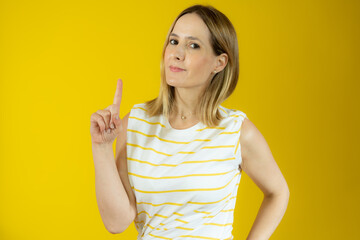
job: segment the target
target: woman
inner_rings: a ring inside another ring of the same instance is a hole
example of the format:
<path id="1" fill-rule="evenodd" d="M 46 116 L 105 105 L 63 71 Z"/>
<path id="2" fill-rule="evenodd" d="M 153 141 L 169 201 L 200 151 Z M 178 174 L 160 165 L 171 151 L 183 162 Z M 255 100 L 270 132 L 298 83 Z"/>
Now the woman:
<path id="1" fill-rule="evenodd" d="M 237 38 L 234 28 L 226 16 L 211 6 L 194 5 L 182 11 L 172 24 L 165 42 L 161 64 L 162 78 L 160 93 L 157 98 L 147 102 L 134 105 L 130 112 L 121 120 L 119 116 L 123 82 L 119 80 L 113 104 L 103 110 L 99 110 L 91 116 L 91 125 L 92 147 L 94 157 L 97 200 L 102 219 L 107 229 L 112 233 L 122 233 L 133 221 L 139 233 L 138 239 L 233 239 L 232 228 L 234 209 L 242 170 L 246 173 L 264 193 L 264 199 L 247 239 L 251 240 L 268 239 L 277 227 L 285 212 L 288 203 L 289 193 L 287 184 L 277 165 L 263 136 L 242 111 L 222 107 L 221 103 L 231 95 L 237 84 L 239 70 Z M 113 157 L 112 144 L 117 136 L 116 158 Z"/>

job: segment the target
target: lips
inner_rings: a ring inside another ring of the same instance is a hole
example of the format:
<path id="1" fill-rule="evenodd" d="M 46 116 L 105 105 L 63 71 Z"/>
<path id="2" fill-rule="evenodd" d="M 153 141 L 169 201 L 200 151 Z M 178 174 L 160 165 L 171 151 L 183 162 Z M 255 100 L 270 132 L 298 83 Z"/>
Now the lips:
<path id="1" fill-rule="evenodd" d="M 170 68 L 170 70 L 174 72 L 178 72 L 185 71 L 185 69 L 179 68 L 171 65 Z"/>

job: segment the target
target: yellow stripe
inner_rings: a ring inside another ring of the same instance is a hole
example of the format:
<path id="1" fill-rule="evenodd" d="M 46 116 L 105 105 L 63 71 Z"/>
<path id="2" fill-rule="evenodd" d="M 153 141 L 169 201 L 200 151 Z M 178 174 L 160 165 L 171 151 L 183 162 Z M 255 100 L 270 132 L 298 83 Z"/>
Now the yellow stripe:
<path id="1" fill-rule="evenodd" d="M 157 207 L 155 206 L 170 205 L 183 206 L 184 204 L 177 203 L 165 202 L 167 203 L 156 204 L 145 202 L 137 202 L 137 204 L 146 204 L 151 205 Z"/>
<path id="2" fill-rule="evenodd" d="M 203 239 L 218 240 L 222 240 L 218 238 L 206 237 L 201 236 L 187 235 L 183 235 L 179 237 L 185 237 L 198 238 Z"/>
<path id="3" fill-rule="evenodd" d="M 219 107 L 221 111 L 222 110 L 225 114 L 228 114 L 225 109 L 224 109 L 221 107 Z"/>
<path id="4" fill-rule="evenodd" d="M 195 141 L 202 141 L 203 142 L 208 141 L 208 142 L 212 140 L 210 139 L 195 139 L 194 141 L 193 139 L 193 143 Z"/>
<path id="5" fill-rule="evenodd" d="M 193 161 L 187 161 L 180 163 L 182 164 L 197 163 L 213 162 L 214 161 L 226 161 L 235 159 L 233 156 L 232 158 L 220 159 L 205 160 Z"/>
<path id="6" fill-rule="evenodd" d="M 203 223 L 203 225 L 207 225 L 222 226 L 226 226 L 234 224 L 232 223 L 220 224 L 216 223 Z"/>
<path id="7" fill-rule="evenodd" d="M 167 142 L 178 144 L 188 144 L 196 141 L 200 141 L 207 142 L 211 141 L 211 139 L 196 139 L 192 141 L 188 142 L 182 142 L 170 140 L 165 139 L 161 138 L 156 135 L 152 135 L 146 134 L 140 131 L 131 129 L 127 129 L 127 131 L 141 134 L 142 135 L 148 137 L 154 137 L 162 141 Z"/>
<path id="8" fill-rule="evenodd" d="M 243 116 L 241 117 L 245 118 L 245 114 L 243 113 L 236 113 L 232 115 L 229 116 L 232 117 L 236 117 Z"/>
<path id="9" fill-rule="evenodd" d="M 171 205 L 182 206 L 186 204 L 196 204 L 200 205 L 211 204 L 218 203 L 229 197 L 230 194 L 231 196 L 231 193 L 228 194 L 228 195 L 221 199 L 217 201 L 213 202 L 188 202 L 184 204 L 174 203 L 168 202 L 160 204 L 156 204 L 145 202 L 137 202 L 137 204 L 146 204 L 154 206 Z M 233 196 L 232 198 L 234 198 Z"/>
<path id="10" fill-rule="evenodd" d="M 154 229 L 154 227 L 149 224 L 146 225 L 148 226 L 152 229 Z"/>
<path id="11" fill-rule="evenodd" d="M 141 163 L 148 164 L 154 166 L 162 166 L 175 167 L 179 165 L 180 164 L 154 164 L 147 161 L 144 161 L 132 158 L 126 158 L 131 161 L 136 161 Z"/>
<path id="12" fill-rule="evenodd" d="M 240 140 L 240 136 L 239 138 L 236 145 L 235 153 L 235 155 L 239 146 Z"/>
<path id="13" fill-rule="evenodd" d="M 155 122 L 150 122 L 146 120 L 136 117 L 131 116 L 128 118 L 132 118 L 138 120 L 143 121 L 149 124 L 155 125 L 159 125 L 165 128 L 165 126 L 159 122 L 153 123 Z"/>
<path id="14" fill-rule="evenodd" d="M 241 125 L 239 129 L 239 130 L 232 132 L 223 132 L 218 135 L 225 134 L 236 134 L 240 132 L 241 128 Z"/>
<path id="15" fill-rule="evenodd" d="M 127 143 L 127 145 L 141 148 L 145 150 L 150 150 L 163 155 L 170 156 L 174 156 L 171 154 L 169 154 L 158 151 L 152 148 L 149 148 L 138 145 L 137 144 Z M 220 145 L 218 146 L 207 146 L 200 148 L 202 149 L 206 149 L 223 148 L 231 148 L 236 146 L 234 145 Z M 181 151 L 177 153 L 186 154 L 193 154 L 197 152 L 183 152 Z"/>
<path id="16" fill-rule="evenodd" d="M 217 161 L 221 162 L 222 161 L 226 161 L 233 160 L 236 158 L 234 157 L 230 158 L 222 159 L 202 160 L 192 161 L 187 161 L 177 164 L 157 164 L 151 163 L 147 161 L 144 161 L 132 158 L 126 158 L 131 161 L 136 161 L 141 163 L 148 164 L 154 166 L 161 166 L 174 167 L 178 166 L 182 164 L 202 163 L 204 163 Z"/>
<path id="17" fill-rule="evenodd" d="M 221 210 L 221 212 L 227 212 L 234 211 L 234 209 L 230 209 L 226 210 Z"/>
<path id="18" fill-rule="evenodd" d="M 144 213 L 148 215 L 150 219 L 151 218 L 152 218 L 156 216 L 164 218 L 168 218 L 168 216 L 161 215 L 159 214 L 155 214 L 152 216 L 151 217 L 149 213 L 145 211 L 142 211 L 140 212 L 136 215 L 141 215 L 139 214 Z"/>
<path id="19" fill-rule="evenodd" d="M 136 215 L 141 215 L 139 214 L 144 213 L 148 215 L 150 219 L 151 218 L 152 218 L 149 213 L 145 211 L 142 211 L 140 212 Z"/>
<path id="20" fill-rule="evenodd" d="M 218 135 L 225 134 L 235 134 L 239 132 L 236 131 L 234 132 L 222 132 Z"/>
<path id="21" fill-rule="evenodd" d="M 138 215 L 142 214 L 140 213 L 145 213 L 151 218 L 150 214 L 149 213 L 145 211 L 142 211 L 137 214 Z"/>
<path id="22" fill-rule="evenodd" d="M 235 155 L 240 144 L 240 138 L 239 138 L 237 143 L 236 144 Z M 241 129 L 241 125 L 240 128 L 238 131 L 239 133 Z"/>
<path id="23" fill-rule="evenodd" d="M 205 149 L 220 148 L 231 148 L 236 146 L 234 145 L 222 145 L 218 146 L 206 146 L 200 149 Z"/>
<path id="24" fill-rule="evenodd" d="M 137 189 L 134 187 L 131 188 L 135 190 L 135 191 L 145 193 L 160 193 L 177 192 L 181 192 L 198 191 L 214 191 L 219 190 L 224 188 L 231 183 L 231 182 L 236 176 L 240 174 L 238 171 L 233 177 L 227 184 L 221 187 L 215 188 L 208 188 L 190 189 L 179 189 L 175 190 L 157 191 L 146 191 Z"/>
<path id="25" fill-rule="evenodd" d="M 207 212 L 203 211 L 194 210 L 194 212 L 199 213 L 211 214 L 211 212 Z"/>
<path id="26" fill-rule="evenodd" d="M 142 213 L 146 213 L 149 217 L 150 218 L 154 218 L 152 217 L 156 216 L 164 218 L 168 218 L 168 216 L 161 215 L 159 214 L 154 214 L 153 216 L 149 216 L 151 215 L 145 211 L 142 211 L 137 214 L 138 215 L 140 215 Z M 233 224 L 231 223 L 224 224 L 210 223 L 205 223 L 202 225 L 208 225 L 225 226 Z M 212 214 L 209 212 L 195 210 L 193 211 L 199 213 Z M 177 215 L 184 216 L 184 214 L 179 214 L 181 213 L 174 212 L 173 214 Z M 185 221 L 180 219 L 174 219 L 176 220 L 185 223 L 189 223 Z M 202 218 L 212 218 L 215 216 L 205 216 Z M 232 210 L 223 210 L 222 212 L 234 211 L 233 210 L 235 209 L 230 209 Z M 143 221 L 133 221 L 136 223 L 141 223 L 145 221 Z M 148 224 L 147 224 L 150 228 L 154 229 L 155 228 Z M 162 223 L 160 223 L 160 225 L 165 225 Z"/>
<path id="27" fill-rule="evenodd" d="M 150 236 L 158 238 L 165 239 L 172 240 L 172 238 L 168 238 L 160 236 L 152 235 L 154 234 L 149 233 Z"/>
<path id="28" fill-rule="evenodd" d="M 238 116 L 246 117 L 242 114 L 240 113 L 236 114 L 235 112 L 235 114 L 228 116 L 231 117 L 240 117 Z M 228 114 L 228 113 L 225 109 L 224 107 L 219 106 L 220 110 L 222 110 L 227 116 Z M 230 109 L 233 110 L 235 109 Z"/>
<path id="29" fill-rule="evenodd" d="M 180 219 L 176 219 L 174 220 L 179 221 L 183 223 L 189 223 L 185 221 Z"/>
<path id="30" fill-rule="evenodd" d="M 168 156 L 172 156 L 171 154 L 167 154 L 162 152 L 160 152 L 152 148 L 148 148 L 140 146 L 140 145 L 129 143 L 126 144 L 128 145 L 141 148 L 145 150 L 151 150 L 157 153 L 162 154 Z"/>
<path id="31" fill-rule="evenodd" d="M 228 196 L 232 194 L 233 193 L 229 193 L 228 195 L 221 199 L 217 201 L 211 202 L 186 202 L 189 204 L 197 204 L 201 205 L 210 204 L 218 203 L 222 201 L 228 197 Z"/>
<path id="32" fill-rule="evenodd" d="M 212 127 L 214 128 L 208 127 L 204 127 L 206 128 L 199 129 L 195 131 L 202 131 L 208 129 L 227 129 L 224 127 Z"/>
<path id="33" fill-rule="evenodd" d="M 177 229 L 188 230 L 194 230 L 194 228 L 190 228 L 180 227 L 176 227 Z"/>
<path id="34" fill-rule="evenodd" d="M 174 176 L 158 177 L 154 177 L 139 175 L 134 173 L 128 172 L 129 175 L 137 176 L 137 177 L 149 179 L 168 179 L 181 178 L 185 177 L 202 176 L 209 176 L 224 175 L 228 173 L 235 171 L 233 170 L 230 171 L 221 173 L 205 174 L 193 174 L 178 176 Z"/>
<path id="35" fill-rule="evenodd" d="M 141 109 L 145 111 L 146 113 L 147 111 L 147 110 L 141 107 L 134 107 L 134 109 Z"/>

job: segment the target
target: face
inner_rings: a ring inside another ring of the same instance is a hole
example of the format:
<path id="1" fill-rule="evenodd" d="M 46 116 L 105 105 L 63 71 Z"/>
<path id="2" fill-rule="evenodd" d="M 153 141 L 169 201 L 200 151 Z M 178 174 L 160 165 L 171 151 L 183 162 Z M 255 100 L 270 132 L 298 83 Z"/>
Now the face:
<path id="1" fill-rule="evenodd" d="M 164 60 L 166 80 L 170 86 L 185 88 L 204 87 L 209 83 L 214 75 L 213 70 L 221 71 L 225 67 L 226 63 L 223 54 L 216 57 L 210 44 L 210 32 L 201 18 L 196 13 L 190 13 L 182 16 L 176 23 L 173 30 L 170 35 L 165 51 Z M 184 70 L 173 69 L 172 66 L 183 69 Z"/>

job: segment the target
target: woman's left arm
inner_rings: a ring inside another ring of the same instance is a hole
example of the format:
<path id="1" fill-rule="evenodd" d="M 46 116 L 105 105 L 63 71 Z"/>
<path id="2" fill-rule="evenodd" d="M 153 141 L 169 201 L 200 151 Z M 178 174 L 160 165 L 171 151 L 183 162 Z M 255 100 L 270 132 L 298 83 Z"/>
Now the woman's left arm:
<path id="1" fill-rule="evenodd" d="M 240 140 L 242 160 L 241 167 L 243 170 L 254 182 L 261 190 L 264 194 L 264 198 L 252 227 L 246 240 L 267 240 L 272 235 L 285 213 L 289 199 L 289 190 L 287 183 L 273 157 L 270 149 L 264 137 L 252 122 L 246 118 L 242 124 Z"/>

